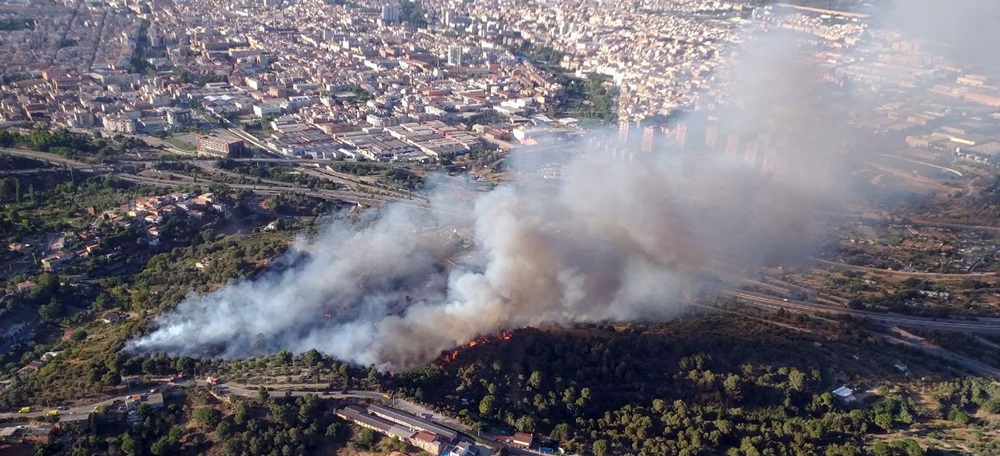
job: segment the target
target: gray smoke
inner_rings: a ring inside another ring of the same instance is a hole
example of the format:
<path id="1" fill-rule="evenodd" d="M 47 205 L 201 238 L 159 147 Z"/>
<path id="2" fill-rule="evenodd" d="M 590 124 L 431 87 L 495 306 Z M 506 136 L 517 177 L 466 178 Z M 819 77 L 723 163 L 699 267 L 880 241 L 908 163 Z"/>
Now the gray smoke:
<path id="1" fill-rule="evenodd" d="M 989 0 L 893 0 L 881 14 L 875 16 L 874 21 L 885 28 L 894 30 L 907 39 L 920 41 L 936 54 L 946 57 L 951 63 L 958 64 L 973 71 L 987 72 L 992 76 L 997 70 L 996 43 L 1000 41 L 1000 29 L 995 25 L 1000 16 L 1000 3 Z"/>
<path id="2" fill-rule="evenodd" d="M 757 248 L 784 237 L 786 243 L 795 237 L 789 228 L 801 227 L 807 213 L 801 193 L 766 180 L 726 160 L 704 162 L 691 169 L 689 164 L 666 154 L 626 163 L 603 155 L 568 159 L 557 182 L 526 176 L 475 198 L 470 217 L 449 216 L 463 207 L 450 204 L 432 211 L 392 204 L 378 218 L 357 226 L 338 220 L 304 248 L 310 253 L 304 263 L 283 272 L 255 280 L 239 281 L 215 293 L 190 296 L 175 309 L 156 319 L 157 330 L 132 344 L 134 349 L 193 355 L 244 357 L 287 349 L 297 353 L 313 348 L 342 359 L 389 368 L 404 368 L 431 360 L 442 351 L 503 329 L 546 323 L 662 319 L 680 311 L 683 293 L 696 289 L 703 267 L 716 260 L 742 262 L 764 256 Z M 458 233 L 474 232 L 470 248 Z"/>
<path id="3" fill-rule="evenodd" d="M 747 139 L 767 132 L 760 145 L 780 143 L 775 171 L 747 165 L 741 150 L 737 156 L 690 147 L 682 151 L 661 138 L 651 154 L 632 147 L 629 159 L 620 159 L 584 138 L 547 151 L 528 149 L 514 152 L 509 159 L 512 180 L 487 193 L 476 193 L 445 178 L 430 193 L 430 209 L 392 203 L 364 223 L 336 221 L 306 244 L 307 260 L 290 269 L 254 280 L 239 281 L 211 294 L 189 296 L 178 307 L 155 320 L 156 330 L 129 345 L 135 351 L 231 357 L 253 356 L 287 349 L 298 353 L 314 348 L 340 359 L 392 369 L 416 366 L 478 336 L 527 325 L 662 319 L 679 315 L 689 294 L 701 290 L 706 270 L 722 266 L 751 268 L 771 260 L 807 256 L 814 243 L 813 212 L 837 204 L 850 194 L 848 181 L 835 165 L 842 155 L 844 133 L 817 78 L 802 76 L 811 67 L 799 57 L 800 49 L 779 38 L 759 37 L 738 59 L 729 73 L 742 98 L 720 108 L 719 129 Z M 688 144 L 705 142 L 705 125 L 690 119 Z M 592 134 L 602 143 L 617 143 L 618 131 Z M 545 179 L 537 168 L 560 169 L 559 178 Z"/>

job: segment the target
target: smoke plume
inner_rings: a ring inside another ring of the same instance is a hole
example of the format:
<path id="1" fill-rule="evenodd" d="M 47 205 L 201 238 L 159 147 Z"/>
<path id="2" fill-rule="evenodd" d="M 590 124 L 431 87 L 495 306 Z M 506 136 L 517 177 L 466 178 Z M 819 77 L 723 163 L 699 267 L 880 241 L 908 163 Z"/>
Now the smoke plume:
<path id="1" fill-rule="evenodd" d="M 651 151 L 629 141 L 618 145 L 619 132 L 598 132 L 579 140 L 555 141 L 559 146 L 514 151 L 509 158 L 511 180 L 484 194 L 460 187 L 445 176 L 429 193 L 429 208 L 391 203 L 363 222 L 335 221 L 305 244 L 306 258 L 290 269 L 234 283 L 215 293 L 191 296 L 155 321 L 157 329 L 129 345 L 132 350 L 203 356 L 242 357 L 271 353 L 284 349 L 301 352 L 314 348 L 340 359 L 392 369 L 412 368 L 476 337 L 526 325 L 661 319 L 679 315 L 689 294 L 700 290 L 706 271 L 723 266 L 750 267 L 807 254 L 813 243 L 813 211 L 841 201 L 849 191 L 836 166 L 844 138 L 816 77 L 800 77 L 811 67 L 782 36 L 769 46 L 762 36 L 732 64 L 733 85 L 745 98 L 720 106 L 715 150 L 704 145 L 709 121 L 688 120 L 688 145 L 683 148 L 660 135 Z M 751 138 L 760 154 L 750 159 L 745 151 Z M 728 134 L 737 138 L 738 151 L 726 151 Z M 632 124 L 632 136 L 642 136 L 645 127 Z M 769 153 L 770 167 L 759 163 Z"/>
<path id="2" fill-rule="evenodd" d="M 431 360 L 443 350 L 458 346 L 477 336 L 530 324 L 665 319 L 681 311 L 684 293 L 696 290 L 704 268 L 718 261 L 745 264 L 763 260 L 777 241 L 791 247 L 804 231 L 813 193 L 767 180 L 739 164 L 715 159 L 692 164 L 689 157 L 656 156 L 625 161 L 597 154 L 576 158 L 556 151 L 563 161 L 561 178 L 553 182 L 530 173 L 479 197 L 469 204 L 440 204 L 448 195 L 433 198 L 433 209 L 390 204 L 376 219 L 357 224 L 337 220 L 306 246 L 306 259 L 290 269 L 255 280 L 242 280 L 211 294 L 189 296 L 175 310 L 156 319 L 157 330 L 132 344 L 138 350 L 241 358 L 286 349 L 298 353 L 313 348 L 342 359 L 389 368 L 405 368 Z"/>

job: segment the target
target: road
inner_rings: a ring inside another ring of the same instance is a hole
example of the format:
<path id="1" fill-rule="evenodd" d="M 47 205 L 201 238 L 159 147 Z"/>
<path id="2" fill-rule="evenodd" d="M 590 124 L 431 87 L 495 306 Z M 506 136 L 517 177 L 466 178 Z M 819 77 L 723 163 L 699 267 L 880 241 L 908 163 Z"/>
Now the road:
<path id="1" fill-rule="evenodd" d="M 268 389 L 268 394 L 274 397 L 288 396 L 295 397 L 313 395 L 321 399 L 350 399 L 380 401 L 386 401 L 393 407 L 420 416 L 430 416 L 433 421 L 471 436 L 476 436 L 476 431 L 452 418 L 437 412 L 417 403 L 398 398 L 387 399 L 382 392 L 367 390 L 343 390 L 325 391 Z M 220 384 L 212 387 L 216 394 L 253 398 L 258 397 L 261 385 Z M 116 400 L 123 401 L 125 396 L 117 395 L 108 399 L 66 409 L 59 412 L 60 416 L 89 413 L 99 406 L 112 406 Z M 42 418 L 50 408 L 32 406 L 32 413 L 0 412 L 0 420 L 24 418 Z M 173 386 L 184 388 L 212 386 L 203 380 L 196 380 L 187 382 L 161 382 L 159 388 L 164 389 Z M 490 442 L 506 446 L 509 454 L 521 456 L 534 456 L 540 453 L 511 446 L 482 435 L 481 438 Z M 316 388 L 322 388 L 323 384 L 316 384 Z"/>
<path id="2" fill-rule="evenodd" d="M 958 177 L 963 177 L 962 173 L 956 170 L 949 168 L 905 157 L 890 154 L 882 153 L 878 153 L 875 155 L 891 158 L 925 166 L 929 167 L 956 175 Z"/>
<path id="3" fill-rule="evenodd" d="M 294 398 L 312 394 L 325 399 L 344 399 L 349 398 L 356 399 L 379 400 L 384 399 L 382 393 L 375 391 L 353 390 L 345 394 L 341 391 L 331 391 L 327 393 L 312 391 L 292 391 L 290 395 Z M 258 397 L 260 386 L 246 386 L 223 384 L 214 387 L 216 393 L 227 394 L 244 397 Z M 60 411 L 60 415 L 79 414 L 92 412 L 97 406 L 113 406 L 115 400 L 123 400 L 125 396 L 121 395 L 116 395 L 103 400 L 97 401 L 80 406 L 76 406 Z M 0 414 L 0 420 L 16 418 L 35 418 L 42 417 L 49 411 L 56 407 L 33 406 L 30 413 L 6 412 Z M 210 386 L 207 382 L 200 380 L 178 383 L 166 382 L 161 383 L 159 387 L 164 388 L 172 386 L 184 387 L 203 386 Z M 268 390 L 272 396 L 284 395 L 285 391 Z"/>
<path id="4" fill-rule="evenodd" d="M 94 165 L 63 157 L 59 155 L 50 153 L 29 150 L 8 148 L 0 148 L 0 153 L 28 158 L 45 162 L 52 164 L 82 169 L 93 167 Z"/>
<path id="5" fill-rule="evenodd" d="M 812 260 L 825 265 L 843 268 L 857 271 L 891 275 L 903 277 L 917 277 L 935 280 L 966 279 L 966 278 L 977 279 L 996 276 L 996 273 L 989 272 L 945 273 L 923 272 L 915 272 L 875 268 L 859 266 L 812 257 Z"/>
<path id="6" fill-rule="evenodd" d="M 476 436 L 476 431 L 452 418 L 432 410 L 420 404 L 398 398 L 386 399 L 382 392 L 366 390 L 349 390 L 323 391 L 319 392 L 310 390 L 282 390 L 268 389 L 268 393 L 273 397 L 289 396 L 298 397 L 313 395 L 321 399 L 350 399 L 380 401 L 388 401 L 392 407 L 417 415 L 430 416 L 433 421 L 471 436 Z M 216 394 L 253 398 L 258 397 L 261 386 L 230 384 L 221 384 L 212 387 Z M 112 406 L 115 400 L 123 400 L 125 396 L 116 396 L 111 398 L 81 406 L 72 407 L 59 412 L 61 416 L 76 414 L 91 413 L 97 406 Z M 47 411 L 53 409 L 32 406 L 32 413 L 22 413 L 12 412 L 0 413 L 0 420 L 23 418 L 43 418 Z M 481 438 L 491 442 L 507 446 L 508 453 L 520 456 L 533 456 L 540 453 L 512 447 L 485 436 Z M 200 380 L 175 384 L 168 382 L 162 384 L 161 389 L 172 385 L 188 387 L 196 386 L 203 387 L 210 386 L 207 382 Z"/>
<path id="7" fill-rule="evenodd" d="M 88 173 L 105 173 L 112 172 L 113 168 L 102 165 L 94 165 L 96 166 L 84 167 L 71 167 L 73 168 L 61 167 L 35 168 L 12 170 L 0 170 L 0 175 L 32 174 L 46 172 L 66 172 L 70 170 Z"/>
<path id="8" fill-rule="evenodd" d="M 377 391 L 357 390 L 346 390 L 349 392 L 337 391 L 321 392 L 306 390 L 297 391 L 293 390 L 288 394 L 293 397 L 301 397 L 311 394 L 323 399 L 345 399 L 349 398 L 354 399 L 380 400 L 384 398 L 383 394 Z M 219 393 L 251 398 L 259 396 L 260 386 L 232 384 L 223 384 L 213 387 Z M 277 390 L 269 389 L 268 392 L 271 396 L 281 396 L 285 394 L 285 390 Z M 207 386 L 207 382 L 200 381 L 194 382 L 199 386 Z"/>
<path id="9" fill-rule="evenodd" d="M 420 416 L 430 416 L 432 421 L 471 436 L 477 436 L 476 430 L 448 416 L 440 413 L 420 404 L 399 398 L 394 398 L 387 400 L 381 392 L 364 390 L 333 391 L 318 393 L 314 391 L 292 390 L 288 392 L 281 390 L 268 390 L 270 396 L 279 396 L 287 394 L 293 397 L 298 397 L 312 394 L 323 399 L 362 399 L 376 401 L 387 401 L 389 406 Z M 216 391 L 221 394 L 229 394 L 244 397 L 258 397 L 260 386 L 252 386 L 229 384 L 216 386 Z M 484 440 L 497 444 L 505 446 L 508 454 L 520 456 L 535 456 L 541 453 L 507 445 L 506 443 L 497 441 L 487 436 L 478 436 Z"/>
<path id="10" fill-rule="evenodd" d="M 307 187 L 295 187 L 288 184 L 280 185 L 262 184 L 237 184 L 221 182 L 230 188 L 250 190 L 259 193 L 272 194 L 289 192 L 323 199 L 375 206 L 388 202 L 425 209 L 430 209 L 428 204 L 395 199 L 390 197 L 381 197 L 377 195 L 364 195 L 347 191 L 328 190 L 318 189 L 314 190 Z M 123 173 L 114 173 L 118 178 L 132 182 L 168 188 L 191 184 L 191 181 L 175 181 L 150 178 Z M 202 179 L 202 183 L 210 183 L 214 181 Z"/>
<path id="11" fill-rule="evenodd" d="M 939 319 L 909 316 L 891 313 L 876 312 L 802 301 L 790 300 L 752 292 L 717 289 L 721 294 L 731 296 L 749 304 L 759 307 L 773 310 L 782 309 L 789 311 L 811 314 L 824 313 L 839 315 L 849 315 L 854 317 L 865 318 L 870 322 L 878 326 L 916 328 L 946 332 L 954 332 L 988 334 L 1000 334 L 1000 318 L 980 318 L 973 320 L 964 320 L 943 318 Z"/>
<path id="12" fill-rule="evenodd" d="M 996 379 L 1000 379 L 1000 370 L 977 360 L 955 353 L 938 346 L 923 341 L 917 342 L 904 339 L 885 334 L 871 333 L 875 336 L 897 345 L 905 345 L 925 352 L 938 357 L 955 363 L 971 372 Z"/>
<path id="13" fill-rule="evenodd" d="M 910 218 L 910 224 L 918 227 L 923 226 L 945 228 L 964 230 L 978 230 L 996 232 L 1000 232 L 1000 226 L 984 225 L 980 225 L 961 223 L 946 222 L 917 218 Z M 833 211 L 819 211 L 817 212 L 841 221 L 847 219 L 871 223 L 882 223 L 892 220 L 884 215 L 875 215 Z"/>
<path id="14" fill-rule="evenodd" d="M 848 309 L 798 301 L 792 301 L 754 293 L 727 291 L 722 293 L 735 297 L 748 304 L 770 310 L 784 309 L 789 311 L 813 315 L 821 313 L 848 315 L 863 317 L 877 325 L 889 328 L 902 327 L 916 327 L 940 331 L 975 332 L 989 332 L 1000 333 L 998 319 L 975 322 L 971 321 L 939 320 Z M 869 332 L 874 336 L 881 338 L 895 344 L 910 346 L 942 359 L 953 362 L 976 374 L 1000 379 L 1000 370 L 983 362 L 945 349 L 922 340 L 913 341 L 877 332 Z"/>
<path id="15" fill-rule="evenodd" d="M 407 199 L 394 195 L 318 189 L 314 190 L 304 187 L 298 187 L 293 184 L 277 181 L 255 184 L 234 184 L 223 181 L 214 181 L 210 179 L 202 179 L 203 183 L 219 182 L 235 189 L 244 189 L 262 193 L 270 193 L 291 192 L 329 200 L 336 200 L 372 206 L 377 206 L 389 202 L 431 211 L 431 205 L 424 200 L 416 199 Z M 153 179 L 119 171 L 110 166 L 103 167 L 67 158 L 54 154 L 20 149 L 0 148 L 0 152 L 47 162 L 53 164 L 80 170 L 98 170 L 128 181 L 169 188 L 193 183 L 189 176 L 176 176 L 184 179 L 179 181 Z M 246 159 L 247 161 L 256 160 L 265 161 L 271 159 Z M 193 159 L 177 160 L 178 161 L 194 161 Z M 292 162 L 292 160 L 282 160 L 286 162 Z M 387 192 L 383 188 L 379 191 Z"/>
<path id="16" fill-rule="evenodd" d="M 112 406 L 115 400 L 121 400 L 123 396 L 115 396 L 115 397 L 82 406 L 71 407 L 66 410 L 59 411 L 59 415 L 82 414 L 92 412 L 97 406 Z M 55 407 L 31 406 L 31 412 L 27 413 L 8 412 L 0 413 L 0 420 L 16 418 L 36 418 L 43 417 L 50 410 L 57 409 Z"/>

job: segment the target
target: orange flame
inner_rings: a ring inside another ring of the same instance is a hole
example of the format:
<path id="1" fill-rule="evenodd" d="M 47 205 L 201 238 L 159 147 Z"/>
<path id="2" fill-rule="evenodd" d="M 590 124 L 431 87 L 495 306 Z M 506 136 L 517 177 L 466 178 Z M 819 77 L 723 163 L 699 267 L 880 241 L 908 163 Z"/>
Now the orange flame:
<path id="1" fill-rule="evenodd" d="M 445 364 L 455 360 L 457 358 L 458 352 L 457 350 L 450 353 L 447 353 L 442 356 L 441 360 L 442 364 Z"/>
<path id="2" fill-rule="evenodd" d="M 490 343 L 496 340 L 509 340 L 513 337 L 507 330 L 503 330 L 493 338 L 482 336 L 477 337 L 469 341 L 467 345 L 468 349 L 476 346 Z M 445 353 L 440 357 L 441 364 L 445 364 L 455 360 L 458 354 L 458 349 L 450 353 Z"/>

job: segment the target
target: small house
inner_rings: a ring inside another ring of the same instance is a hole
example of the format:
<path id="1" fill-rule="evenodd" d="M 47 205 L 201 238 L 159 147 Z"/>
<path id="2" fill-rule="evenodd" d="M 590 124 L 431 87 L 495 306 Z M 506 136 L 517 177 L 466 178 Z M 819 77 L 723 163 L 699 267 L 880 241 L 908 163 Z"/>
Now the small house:
<path id="1" fill-rule="evenodd" d="M 854 390 L 846 386 L 842 386 L 832 391 L 832 394 L 840 400 L 846 402 L 854 402 L 856 399 L 854 395 Z"/>
<path id="2" fill-rule="evenodd" d="M 528 433 L 519 432 L 514 434 L 512 441 L 512 445 L 522 448 L 531 448 L 534 442 L 533 435 Z"/>

